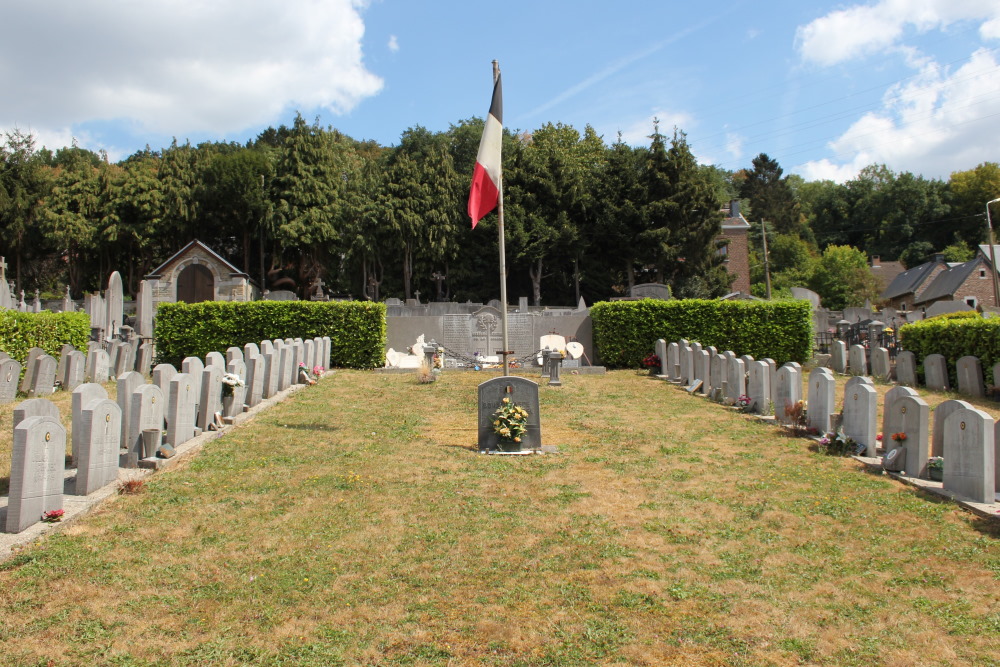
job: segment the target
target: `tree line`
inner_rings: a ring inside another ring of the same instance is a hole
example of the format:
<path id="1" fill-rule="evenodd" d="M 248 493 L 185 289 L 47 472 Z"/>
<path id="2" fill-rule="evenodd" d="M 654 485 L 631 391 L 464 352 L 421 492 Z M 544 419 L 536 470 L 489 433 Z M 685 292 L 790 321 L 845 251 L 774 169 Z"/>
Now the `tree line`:
<path id="1" fill-rule="evenodd" d="M 461 121 L 439 133 L 417 126 L 406 130 L 395 147 L 360 141 L 297 115 L 292 125 L 269 128 L 245 144 L 210 142 L 194 146 L 176 141 L 156 152 L 148 147 L 116 163 L 76 145 L 55 150 L 37 149 L 30 134 L 9 130 L 0 148 L 0 248 L 17 288 L 61 294 L 67 284 L 75 297 L 102 287 L 110 270 L 122 271 L 127 291 L 134 293 L 140 279 L 196 237 L 219 252 L 265 288 L 292 288 L 305 298 L 321 280 L 327 293 L 352 298 L 486 301 L 499 295 L 498 237 L 494 212 L 472 231 L 464 207 L 483 125 L 479 117 Z M 679 297 L 716 297 L 730 289 L 718 238 L 723 202 L 739 198 L 752 225 L 752 277 L 755 293 L 763 293 L 762 219 L 767 229 L 773 287 L 779 295 L 796 285 L 809 285 L 834 302 L 870 297 L 864 253 L 913 265 L 938 250 L 957 260 L 966 257 L 984 237 L 983 204 L 1000 189 L 1000 169 L 992 162 L 953 175 L 946 183 L 872 166 L 844 185 L 785 176 L 777 162 L 761 153 L 749 168 L 733 172 L 698 164 L 682 130 L 665 137 L 655 123 L 647 146 L 630 146 L 619 137 L 609 145 L 592 129 L 550 123 L 530 132 L 504 131 L 504 200 L 509 293 L 543 304 L 589 303 L 625 293 L 637 282 L 665 282 Z"/>

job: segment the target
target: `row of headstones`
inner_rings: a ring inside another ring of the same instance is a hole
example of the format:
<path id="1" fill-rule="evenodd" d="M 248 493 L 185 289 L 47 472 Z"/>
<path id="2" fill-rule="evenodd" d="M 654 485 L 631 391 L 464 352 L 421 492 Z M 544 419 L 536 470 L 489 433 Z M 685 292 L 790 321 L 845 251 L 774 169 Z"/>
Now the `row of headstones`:
<path id="1" fill-rule="evenodd" d="M 30 398 L 50 395 L 58 388 L 71 391 L 84 382 L 104 383 L 129 371 L 137 371 L 143 375 L 149 375 L 154 352 L 153 345 L 149 343 L 138 344 L 136 338 L 128 342 L 118 340 L 109 342 L 109 350 L 105 350 L 100 343 L 90 342 L 87 355 L 68 344 L 62 347 L 58 361 L 41 348 L 34 347 L 29 350 L 24 366 L 24 377 L 19 379 L 23 366 L 4 352 L 0 352 L 0 404 L 13 402 L 19 390 Z"/>
<path id="2" fill-rule="evenodd" d="M 870 375 L 882 381 L 890 381 L 893 372 L 888 350 L 882 347 L 871 349 L 871 369 L 869 369 L 864 346 L 854 345 L 848 349 L 844 342 L 839 340 L 832 343 L 830 365 L 835 372 L 860 376 Z M 960 358 L 955 362 L 958 393 L 975 398 L 985 397 L 985 386 L 984 371 L 981 360 L 977 357 L 969 355 Z M 948 391 L 952 389 L 949 376 L 947 358 L 940 354 L 930 354 L 923 359 L 925 385 L 931 390 Z M 917 366 L 915 354 L 910 351 L 903 351 L 896 356 L 895 379 L 898 384 L 911 387 L 918 386 Z M 992 386 L 1000 386 L 1000 361 L 992 367 Z"/>
<path id="3" fill-rule="evenodd" d="M 183 359 L 181 372 L 168 363 L 155 366 L 151 383 L 134 370 L 117 377 L 117 401 L 111 401 L 101 383 L 84 383 L 74 389 L 72 400 L 72 459 L 77 471 L 74 494 L 87 495 L 116 480 L 119 467 L 138 467 L 141 460 L 174 453 L 175 448 L 206 430 L 218 428 L 220 420 L 230 417 L 296 384 L 308 381 L 299 368 L 329 367 L 331 347 L 329 336 L 304 341 L 288 339 L 246 344 L 245 348 L 230 347 L 225 355 L 211 351 L 203 361 L 195 356 Z M 36 398 L 21 402 L 14 410 L 14 446 L 12 450 L 10 491 L 5 532 L 18 533 L 37 522 L 45 512 L 62 507 L 66 430 L 60 423 L 58 407 L 46 399 Z M 228 372 L 240 378 L 228 401 L 223 398 L 223 375 Z"/>
<path id="4" fill-rule="evenodd" d="M 934 410 L 933 430 L 929 419 L 929 406 L 909 387 L 897 386 L 888 392 L 884 400 L 882 431 L 884 438 L 891 438 L 891 433 L 906 433 L 906 438 L 899 444 L 905 453 L 903 471 L 910 477 L 927 478 L 929 456 L 944 456 L 944 488 L 976 502 L 995 502 L 996 481 L 1000 475 L 1000 422 L 995 423 L 990 415 L 958 400 L 945 401 Z M 661 374 L 686 386 L 692 393 L 699 390 L 714 399 L 734 403 L 744 396 L 750 401 L 746 408 L 752 412 L 762 413 L 768 401 L 775 407 L 777 420 L 790 425 L 796 419 L 795 412 L 785 410 L 802 400 L 802 368 L 792 361 L 775 370 L 773 360 L 754 361 L 748 354 L 738 358 L 731 352 L 720 354 L 713 348 L 702 349 L 700 345 L 683 340 L 668 345 L 661 339 L 656 345 L 661 361 Z M 836 379 L 828 368 L 816 368 L 809 374 L 807 426 L 817 433 L 828 435 L 839 420 L 842 433 L 863 447 L 857 451 L 872 457 L 877 456 L 877 392 L 870 377 L 854 376 L 845 385 L 842 415 L 835 413 Z"/>
<path id="5" fill-rule="evenodd" d="M 682 384 L 692 393 L 701 393 L 717 401 L 735 404 L 744 396 L 748 400 L 747 411 L 764 414 L 775 402 L 771 387 L 777 387 L 777 367 L 773 359 L 754 360 L 750 355 L 737 356 L 733 351 L 718 352 L 713 346 L 703 347 L 699 342 L 690 342 L 684 339 L 668 344 L 661 338 L 656 345 L 656 351 L 661 361 L 661 374 L 669 381 Z"/>

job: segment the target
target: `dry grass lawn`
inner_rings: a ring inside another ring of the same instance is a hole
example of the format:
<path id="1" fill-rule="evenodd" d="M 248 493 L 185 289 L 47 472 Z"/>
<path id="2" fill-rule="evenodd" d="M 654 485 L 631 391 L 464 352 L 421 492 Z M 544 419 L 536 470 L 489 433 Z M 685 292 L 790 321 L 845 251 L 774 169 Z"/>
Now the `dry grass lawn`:
<path id="1" fill-rule="evenodd" d="M 0 654 L 9 665 L 227 665 L 444 664 L 547 665 L 600 664 L 765 665 L 1000 665 L 1000 529 L 950 504 L 879 475 L 866 474 L 853 460 L 817 455 L 807 441 L 632 371 L 566 377 L 562 389 L 541 388 L 543 441 L 559 446 L 560 455 L 494 458 L 475 453 L 476 386 L 486 373 L 445 373 L 435 385 L 418 385 L 413 376 L 341 371 L 216 441 L 178 469 L 152 477 L 144 494 L 122 497 L 0 565 Z"/>

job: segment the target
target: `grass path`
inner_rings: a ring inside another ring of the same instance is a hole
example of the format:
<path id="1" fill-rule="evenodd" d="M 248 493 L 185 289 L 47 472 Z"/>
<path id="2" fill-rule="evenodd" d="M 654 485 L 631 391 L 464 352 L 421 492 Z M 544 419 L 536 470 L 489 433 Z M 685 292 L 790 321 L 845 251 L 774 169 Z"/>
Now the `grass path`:
<path id="1" fill-rule="evenodd" d="M 489 457 L 475 454 L 475 386 L 486 374 L 446 373 L 436 385 L 416 385 L 413 376 L 340 371 L 208 446 L 196 459 L 150 480 L 146 494 L 126 496 L 0 565 L 0 656 L 11 665 L 654 664 L 721 665 L 999 665 L 1000 656 L 1000 531 L 953 505 L 861 469 L 852 460 L 826 457 L 776 429 L 631 371 L 566 378 L 563 389 L 541 389 L 544 442 L 560 446 L 561 454 L 541 457 Z"/>

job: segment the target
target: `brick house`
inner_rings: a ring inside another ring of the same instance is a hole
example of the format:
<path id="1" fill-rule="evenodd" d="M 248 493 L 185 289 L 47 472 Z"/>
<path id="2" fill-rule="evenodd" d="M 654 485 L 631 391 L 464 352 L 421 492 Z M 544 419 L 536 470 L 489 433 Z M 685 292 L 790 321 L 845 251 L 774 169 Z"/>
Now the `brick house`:
<path id="1" fill-rule="evenodd" d="M 974 309 L 980 306 L 994 306 L 993 286 L 989 260 L 978 254 L 974 259 L 968 262 L 952 265 L 940 272 L 936 276 L 914 301 L 914 307 L 925 311 L 931 304 L 942 301 L 962 301 Z"/>
<path id="2" fill-rule="evenodd" d="M 731 200 L 729 206 L 721 209 L 725 216 L 721 226 L 722 232 L 715 240 L 720 241 L 726 241 L 725 245 L 719 249 L 719 253 L 723 255 L 726 268 L 731 277 L 730 288 L 732 292 L 739 292 L 746 295 L 750 295 L 750 278 L 749 241 L 748 234 L 751 226 L 739 211 L 739 200 Z"/>
<path id="3" fill-rule="evenodd" d="M 930 261 L 899 273 L 889 284 L 881 294 L 879 299 L 888 307 L 902 311 L 914 310 L 914 305 L 923 295 L 925 291 L 939 274 L 948 269 L 948 265 L 940 254 L 935 254 Z"/>

